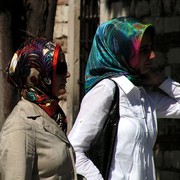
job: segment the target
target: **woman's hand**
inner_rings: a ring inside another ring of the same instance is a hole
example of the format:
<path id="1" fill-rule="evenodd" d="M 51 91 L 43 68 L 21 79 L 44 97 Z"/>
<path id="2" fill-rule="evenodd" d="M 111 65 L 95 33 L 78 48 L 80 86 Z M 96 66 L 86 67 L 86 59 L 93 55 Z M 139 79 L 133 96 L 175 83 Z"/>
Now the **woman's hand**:
<path id="1" fill-rule="evenodd" d="M 148 73 L 141 76 L 143 81 L 143 84 L 148 86 L 157 87 L 161 85 L 167 78 L 165 75 L 159 72 L 155 71 L 149 71 Z"/>

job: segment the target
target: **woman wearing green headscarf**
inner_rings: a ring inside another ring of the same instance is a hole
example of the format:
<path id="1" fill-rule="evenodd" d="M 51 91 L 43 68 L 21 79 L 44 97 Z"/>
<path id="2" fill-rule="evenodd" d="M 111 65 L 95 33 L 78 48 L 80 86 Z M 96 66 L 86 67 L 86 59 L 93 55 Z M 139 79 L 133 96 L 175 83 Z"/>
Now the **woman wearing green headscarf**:
<path id="1" fill-rule="evenodd" d="M 118 84 L 119 94 L 119 110 L 120 118 L 118 126 L 116 142 L 115 143 L 108 180 L 155 180 L 155 172 L 153 156 L 153 147 L 155 143 L 157 134 L 157 118 L 180 118 L 180 84 L 165 76 L 159 73 L 152 72 L 152 60 L 156 57 L 153 49 L 155 30 L 151 24 L 144 24 L 131 18 L 120 17 L 110 20 L 101 24 L 96 31 L 93 42 L 87 65 L 85 77 L 85 86 L 86 94 L 82 101 L 80 111 L 73 127 L 69 135 L 69 138 L 76 152 L 76 161 L 77 173 L 81 174 L 88 180 L 100 180 L 104 179 L 101 173 L 93 163 L 86 155 L 91 143 L 98 133 L 102 129 L 108 114 L 115 92 L 115 84 L 112 79 Z M 161 91 L 153 91 L 154 87 L 161 89 Z M 161 93 L 163 91 L 166 93 Z"/>

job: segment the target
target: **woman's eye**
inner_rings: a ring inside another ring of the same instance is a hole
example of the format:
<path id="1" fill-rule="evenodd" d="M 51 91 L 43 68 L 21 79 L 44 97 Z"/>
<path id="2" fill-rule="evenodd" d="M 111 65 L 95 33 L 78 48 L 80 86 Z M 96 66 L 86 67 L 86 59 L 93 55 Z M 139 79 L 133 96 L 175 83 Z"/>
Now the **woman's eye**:
<path id="1" fill-rule="evenodd" d="M 141 50 L 140 48 L 140 53 L 143 54 L 149 54 L 153 51 L 152 50 L 151 48 L 142 48 Z"/>
<path id="2" fill-rule="evenodd" d="M 67 72 L 67 66 L 66 62 L 58 62 L 57 64 L 56 73 L 60 75 L 62 74 L 66 74 Z"/>

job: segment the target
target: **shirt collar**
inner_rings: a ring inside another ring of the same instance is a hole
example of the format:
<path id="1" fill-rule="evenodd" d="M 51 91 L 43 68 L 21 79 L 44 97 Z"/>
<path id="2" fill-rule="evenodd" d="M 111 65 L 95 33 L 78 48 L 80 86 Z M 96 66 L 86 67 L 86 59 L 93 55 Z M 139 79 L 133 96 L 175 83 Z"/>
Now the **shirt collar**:
<path id="1" fill-rule="evenodd" d="M 127 77 L 123 76 L 119 76 L 119 77 L 110 78 L 112 79 L 117 82 L 117 83 L 126 94 L 128 94 L 132 89 L 136 87 Z"/>

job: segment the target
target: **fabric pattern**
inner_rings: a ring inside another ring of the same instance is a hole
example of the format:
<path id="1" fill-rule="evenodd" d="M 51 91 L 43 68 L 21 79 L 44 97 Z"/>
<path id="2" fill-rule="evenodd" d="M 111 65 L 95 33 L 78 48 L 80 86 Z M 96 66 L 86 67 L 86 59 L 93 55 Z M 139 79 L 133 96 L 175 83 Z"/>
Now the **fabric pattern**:
<path id="1" fill-rule="evenodd" d="M 140 84 L 140 81 L 138 73 L 138 53 L 140 46 L 141 40 L 144 33 L 147 29 L 151 29 L 152 34 L 154 37 L 154 27 L 150 24 L 143 24 L 134 20 L 131 18 L 120 17 L 122 18 L 115 18 L 109 21 L 102 23 L 98 28 L 94 37 L 94 38 L 86 69 L 85 82 L 85 91 L 88 92 L 96 83 L 105 78 L 114 76 L 124 75 L 131 81 L 136 85 Z"/>
<path id="2" fill-rule="evenodd" d="M 16 51 L 13 57 L 8 65 L 6 69 L 6 75 L 8 82 L 17 88 L 21 90 L 22 95 L 25 99 L 38 105 L 51 117 L 57 122 L 62 129 L 66 132 L 67 126 L 66 117 L 62 109 L 58 106 L 59 99 L 55 96 L 54 91 L 56 84 L 56 79 L 57 69 L 62 63 L 66 64 L 64 56 L 62 56 L 62 50 L 60 45 L 50 42 L 43 38 L 34 38 L 22 44 L 20 48 Z M 64 67 L 63 72 L 64 74 L 64 68 L 67 73 L 67 67 L 63 66 Z"/>

